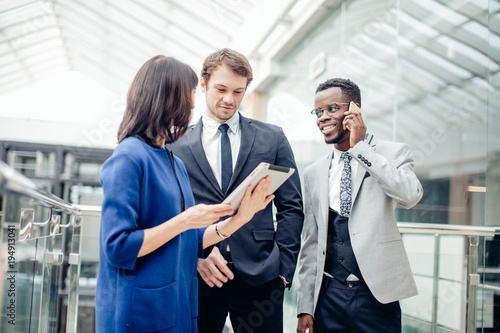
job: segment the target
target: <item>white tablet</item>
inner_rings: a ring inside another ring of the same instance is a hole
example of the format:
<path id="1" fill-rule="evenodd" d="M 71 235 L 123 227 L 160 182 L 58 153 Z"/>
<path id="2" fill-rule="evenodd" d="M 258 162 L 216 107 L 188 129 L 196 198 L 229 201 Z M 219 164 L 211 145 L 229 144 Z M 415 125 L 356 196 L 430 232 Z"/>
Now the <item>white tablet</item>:
<path id="1" fill-rule="evenodd" d="M 232 205 L 232 209 L 236 212 L 239 207 L 248 186 L 252 184 L 252 188 L 263 178 L 266 176 L 271 176 L 272 182 L 268 192 L 268 196 L 273 193 L 295 172 L 294 168 L 283 167 L 263 162 L 261 162 L 238 186 L 222 203 L 229 203 Z"/>

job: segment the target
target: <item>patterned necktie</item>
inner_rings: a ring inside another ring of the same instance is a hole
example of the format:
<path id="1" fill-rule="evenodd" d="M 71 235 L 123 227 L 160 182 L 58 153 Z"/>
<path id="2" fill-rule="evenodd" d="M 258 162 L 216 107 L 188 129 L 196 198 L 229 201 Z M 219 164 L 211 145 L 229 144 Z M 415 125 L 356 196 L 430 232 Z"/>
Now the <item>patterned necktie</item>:
<path id="1" fill-rule="evenodd" d="M 218 127 L 221 133 L 221 187 L 223 194 L 226 194 L 232 174 L 233 170 L 232 169 L 232 157 L 231 146 L 227 131 L 228 131 L 229 127 L 227 124 L 222 124 Z"/>
<path id="2" fill-rule="evenodd" d="M 351 169 L 350 162 L 352 158 L 347 152 L 343 152 L 341 157 L 344 162 L 344 167 L 341 175 L 340 192 L 340 215 L 345 217 L 349 217 L 352 203 L 352 196 L 351 173 Z"/>

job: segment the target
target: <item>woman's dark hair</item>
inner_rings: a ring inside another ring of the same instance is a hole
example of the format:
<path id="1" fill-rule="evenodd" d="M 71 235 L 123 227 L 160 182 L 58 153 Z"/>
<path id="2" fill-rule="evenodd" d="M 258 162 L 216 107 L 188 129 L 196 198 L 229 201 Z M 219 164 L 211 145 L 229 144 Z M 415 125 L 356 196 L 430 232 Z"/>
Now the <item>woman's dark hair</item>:
<path id="1" fill-rule="evenodd" d="M 359 87 L 355 83 L 348 79 L 334 78 L 335 79 L 330 79 L 320 84 L 316 90 L 316 94 L 324 90 L 334 87 L 338 87 L 342 90 L 342 94 L 348 102 L 353 101 L 358 104 L 359 107 L 361 107 L 361 96 Z"/>
<path id="2" fill-rule="evenodd" d="M 252 69 L 247 58 L 240 53 L 234 50 L 227 48 L 225 48 L 210 54 L 204 61 L 201 73 L 201 75 L 207 85 L 212 74 L 220 65 L 225 65 L 229 68 L 235 73 L 246 78 L 247 78 L 247 87 L 253 79 Z"/>
<path id="3" fill-rule="evenodd" d="M 128 93 L 126 110 L 118 131 L 118 143 L 127 137 L 139 134 L 147 137 L 153 142 L 157 142 L 158 137 L 165 139 L 167 143 L 173 143 L 187 131 L 191 114 L 192 104 L 192 90 L 196 88 L 198 82 L 198 78 L 194 71 L 187 65 L 173 58 L 159 55 L 149 60 L 140 68 L 133 81 Z"/>

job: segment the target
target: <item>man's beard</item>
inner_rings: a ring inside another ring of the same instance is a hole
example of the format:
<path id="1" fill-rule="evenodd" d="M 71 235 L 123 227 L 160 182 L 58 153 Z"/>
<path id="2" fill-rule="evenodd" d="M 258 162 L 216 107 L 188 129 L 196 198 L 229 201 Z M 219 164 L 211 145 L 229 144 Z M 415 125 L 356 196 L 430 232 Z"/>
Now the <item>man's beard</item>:
<path id="1" fill-rule="evenodd" d="M 346 135 L 346 131 L 345 130 L 341 132 L 337 135 L 337 136 L 331 139 L 325 139 L 326 144 L 336 144 L 343 140 L 344 139 Z"/>

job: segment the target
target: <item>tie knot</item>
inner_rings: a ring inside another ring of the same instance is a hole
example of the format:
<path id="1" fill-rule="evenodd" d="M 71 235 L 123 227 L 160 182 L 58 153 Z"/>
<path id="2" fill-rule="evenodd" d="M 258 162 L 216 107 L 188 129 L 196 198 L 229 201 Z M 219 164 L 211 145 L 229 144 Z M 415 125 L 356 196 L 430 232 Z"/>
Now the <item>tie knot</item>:
<path id="1" fill-rule="evenodd" d="M 347 152 L 345 152 L 341 154 L 341 157 L 345 164 L 350 164 L 350 162 L 352 158 L 352 156 Z"/>
<path id="2" fill-rule="evenodd" d="M 218 128 L 222 134 L 228 133 L 227 132 L 229 128 L 229 125 L 227 124 L 221 124 Z"/>

